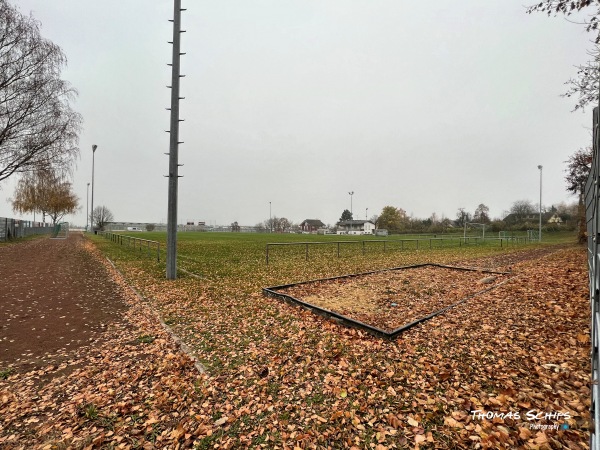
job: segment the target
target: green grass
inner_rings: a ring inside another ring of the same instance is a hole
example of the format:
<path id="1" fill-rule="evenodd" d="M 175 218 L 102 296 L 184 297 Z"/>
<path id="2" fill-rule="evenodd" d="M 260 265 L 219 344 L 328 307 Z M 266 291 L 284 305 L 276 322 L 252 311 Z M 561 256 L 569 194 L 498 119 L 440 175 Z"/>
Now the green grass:
<path id="1" fill-rule="evenodd" d="M 144 344 L 152 343 L 155 339 L 155 337 L 150 335 L 142 335 L 137 338 L 137 342 L 140 343 L 146 343 Z"/>
<path id="2" fill-rule="evenodd" d="M 493 240 L 480 244 L 459 245 L 459 235 L 436 235 L 442 241 L 421 237 L 417 249 L 416 235 L 395 235 L 387 237 L 290 234 L 228 233 L 220 232 L 179 232 L 178 237 L 178 267 L 213 282 L 228 280 L 243 280 L 245 284 L 254 280 L 268 285 L 377 269 L 424 262 L 441 262 L 445 263 L 551 244 L 576 241 L 574 233 L 544 233 L 544 242 L 524 245 L 506 244 L 501 249 L 499 241 Z M 90 236 L 110 258 L 117 261 L 140 262 L 146 270 L 152 271 L 157 275 L 164 270 L 166 232 L 139 232 L 135 237 L 161 242 L 161 262 L 156 262 L 155 257 L 149 257 L 146 250 L 136 250 L 132 247 L 122 246 L 97 236 Z M 299 245 L 269 246 L 269 265 L 266 264 L 265 246 L 269 243 L 295 243 Z M 306 260 L 306 246 L 300 243 L 328 242 L 328 244 L 308 245 L 308 260 Z M 183 271 L 178 275 L 184 279 L 187 275 Z M 339 258 L 337 241 L 345 241 L 339 245 Z"/>

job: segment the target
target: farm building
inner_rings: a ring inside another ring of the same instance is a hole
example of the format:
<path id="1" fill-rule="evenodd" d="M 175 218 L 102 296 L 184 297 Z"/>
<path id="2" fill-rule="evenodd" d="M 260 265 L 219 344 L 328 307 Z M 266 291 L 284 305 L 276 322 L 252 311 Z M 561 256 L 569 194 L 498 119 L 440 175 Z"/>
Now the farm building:
<path id="1" fill-rule="evenodd" d="M 368 220 L 346 220 L 348 221 L 343 221 L 338 224 L 338 234 L 373 234 L 375 231 L 375 225 L 372 221 Z"/>
<path id="2" fill-rule="evenodd" d="M 312 233 L 316 233 L 319 229 L 325 228 L 326 226 L 321 220 L 317 219 L 305 219 L 299 226 L 301 231 L 306 232 Z"/>

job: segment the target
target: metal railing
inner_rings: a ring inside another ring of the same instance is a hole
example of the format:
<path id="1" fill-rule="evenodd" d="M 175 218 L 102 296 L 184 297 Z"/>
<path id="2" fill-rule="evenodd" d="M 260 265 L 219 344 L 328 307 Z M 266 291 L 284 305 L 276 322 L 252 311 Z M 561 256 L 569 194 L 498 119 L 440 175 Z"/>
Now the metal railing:
<path id="1" fill-rule="evenodd" d="M 4 242 L 12 239 L 21 238 L 32 235 L 45 234 L 51 234 L 54 228 L 48 223 L 44 223 L 28 221 L 17 219 L 0 217 L 0 242 Z"/>
<path id="2" fill-rule="evenodd" d="M 100 235 L 112 242 L 132 248 L 141 252 L 146 251 L 148 256 L 151 257 L 155 252 L 157 261 L 160 262 L 160 242 L 125 235 L 102 231 L 98 231 L 98 235 Z"/>
<path id="3" fill-rule="evenodd" d="M 600 228 L 600 217 L 598 213 L 600 202 L 600 157 L 599 152 L 600 146 L 599 115 L 598 106 L 593 111 L 593 159 L 590 173 L 585 186 L 584 192 L 587 232 L 587 250 L 589 274 L 589 291 L 591 310 L 591 374 L 592 378 L 591 389 L 591 417 L 594 423 L 590 435 L 590 449 L 600 449 L 600 388 L 598 384 L 599 380 L 600 316 L 600 256 L 599 252 Z"/>
<path id="4" fill-rule="evenodd" d="M 481 245 L 489 242 L 498 243 L 500 247 L 527 243 L 531 241 L 524 237 L 491 238 L 473 237 L 445 237 L 447 238 L 403 239 L 393 239 L 381 240 L 377 239 L 357 240 L 305 242 L 271 243 L 266 243 L 265 254 L 266 263 L 268 266 L 270 259 L 270 247 L 276 247 L 280 246 L 285 247 L 304 247 L 305 261 L 309 260 L 309 246 L 335 245 L 337 250 L 337 257 L 340 258 L 341 248 L 342 245 L 357 245 L 362 246 L 362 254 L 365 255 L 367 245 L 372 246 L 371 244 L 382 244 L 382 251 L 385 253 L 388 249 L 399 250 L 405 250 L 412 249 L 414 250 L 427 249 L 437 248 L 446 246 L 444 242 L 457 246 L 470 245 Z"/>

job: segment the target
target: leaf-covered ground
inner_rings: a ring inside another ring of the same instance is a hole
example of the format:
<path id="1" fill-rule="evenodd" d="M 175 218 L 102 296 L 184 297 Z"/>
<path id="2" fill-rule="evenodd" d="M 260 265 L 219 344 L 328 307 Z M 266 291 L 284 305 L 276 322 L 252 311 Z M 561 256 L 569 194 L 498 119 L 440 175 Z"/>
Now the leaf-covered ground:
<path id="1" fill-rule="evenodd" d="M 458 302 L 502 282 L 508 276 L 500 273 L 494 274 L 477 271 L 465 271 L 448 267 L 426 266 L 393 270 L 342 278 L 324 280 L 275 289 L 274 291 L 359 321 L 389 332 Z"/>
<path id="2" fill-rule="evenodd" d="M 45 373 L 13 373 L 0 383 L 0 446 L 19 448 L 352 448 L 379 449 L 404 448 L 587 448 L 589 436 L 589 314 L 585 252 L 581 247 L 551 248 L 511 254 L 497 251 L 408 253 L 370 259 L 364 258 L 261 266 L 259 262 L 246 264 L 233 250 L 227 258 L 243 261 L 227 268 L 217 262 L 185 266 L 205 279 L 182 276 L 177 282 L 165 281 L 161 265 L 132 256 L 131 252 L 107 242 L 96 242 L 148 301 L 144 303 L 124 288 L 120 292 L 130 305 L 123 318 L 127 325 L 108 330 L 110 339 L 67 363 L 78 367 L 69 374 L 41 384 L 37 379 Z M 485 268 L 506 264 L 506 259 L 494 264 L 494 258 L 509 258 L 515 278 L 407 332 L 392 343 L 330 322 L 301 309 L 261 296 L 260 287 L 424 261 L 444 263 L 467 261 L 478 267 L 475 257 L 485 257 Z M 187 344 L 207 368 L 206 374 L 196 371 L 192 361 L 178 349 L 150 310 L 157 310 L 167 325 Z M 107 273 L 120 283 L 120 278 L 94 249 L 88 249 Z"/>

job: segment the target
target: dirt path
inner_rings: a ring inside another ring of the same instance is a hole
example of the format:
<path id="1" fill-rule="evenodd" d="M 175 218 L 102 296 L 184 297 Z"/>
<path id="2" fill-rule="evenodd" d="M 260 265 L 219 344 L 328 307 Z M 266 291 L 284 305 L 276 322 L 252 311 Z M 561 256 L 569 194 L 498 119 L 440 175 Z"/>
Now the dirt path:
<path id="1" fill-rule="evenodd" d="M 191 446 L 191 437 L 180 433 L 168 434 L 162 431 L 176 429 L 181 419 L 178 408 L 200 411 L 200 406 L 194 402 L 194 387 L 200 375 L 193 362 L 184 354 L 150 307 L 127 286 L 120 275 L 81 233 L 72 233 L 67 240 L 42 239 L 0 247 L 0 448 L 20 450 L 60 448 L 140 448 L 143 442 L 154 448 L 162 448 L 180 440 L 186 448 Z M 121 429 L 135 427 L 134 433 L 124 437 Z M 76 429 L 90 431 L 80 436 Z"/>
<path id="2" fill-rule="evenodd" d="M 118 321 L 127 307 L 115 283 L 111 280 L 107 271 L 84 250 L 82 243 L 84 239 L 82 233 L 71 233 L 68 239 L 64 240 L 46 238 L 0 247 L 0 370 L 28 370 L 73 356 L 79 349 L 102 338 L 104 332 Z"/>

